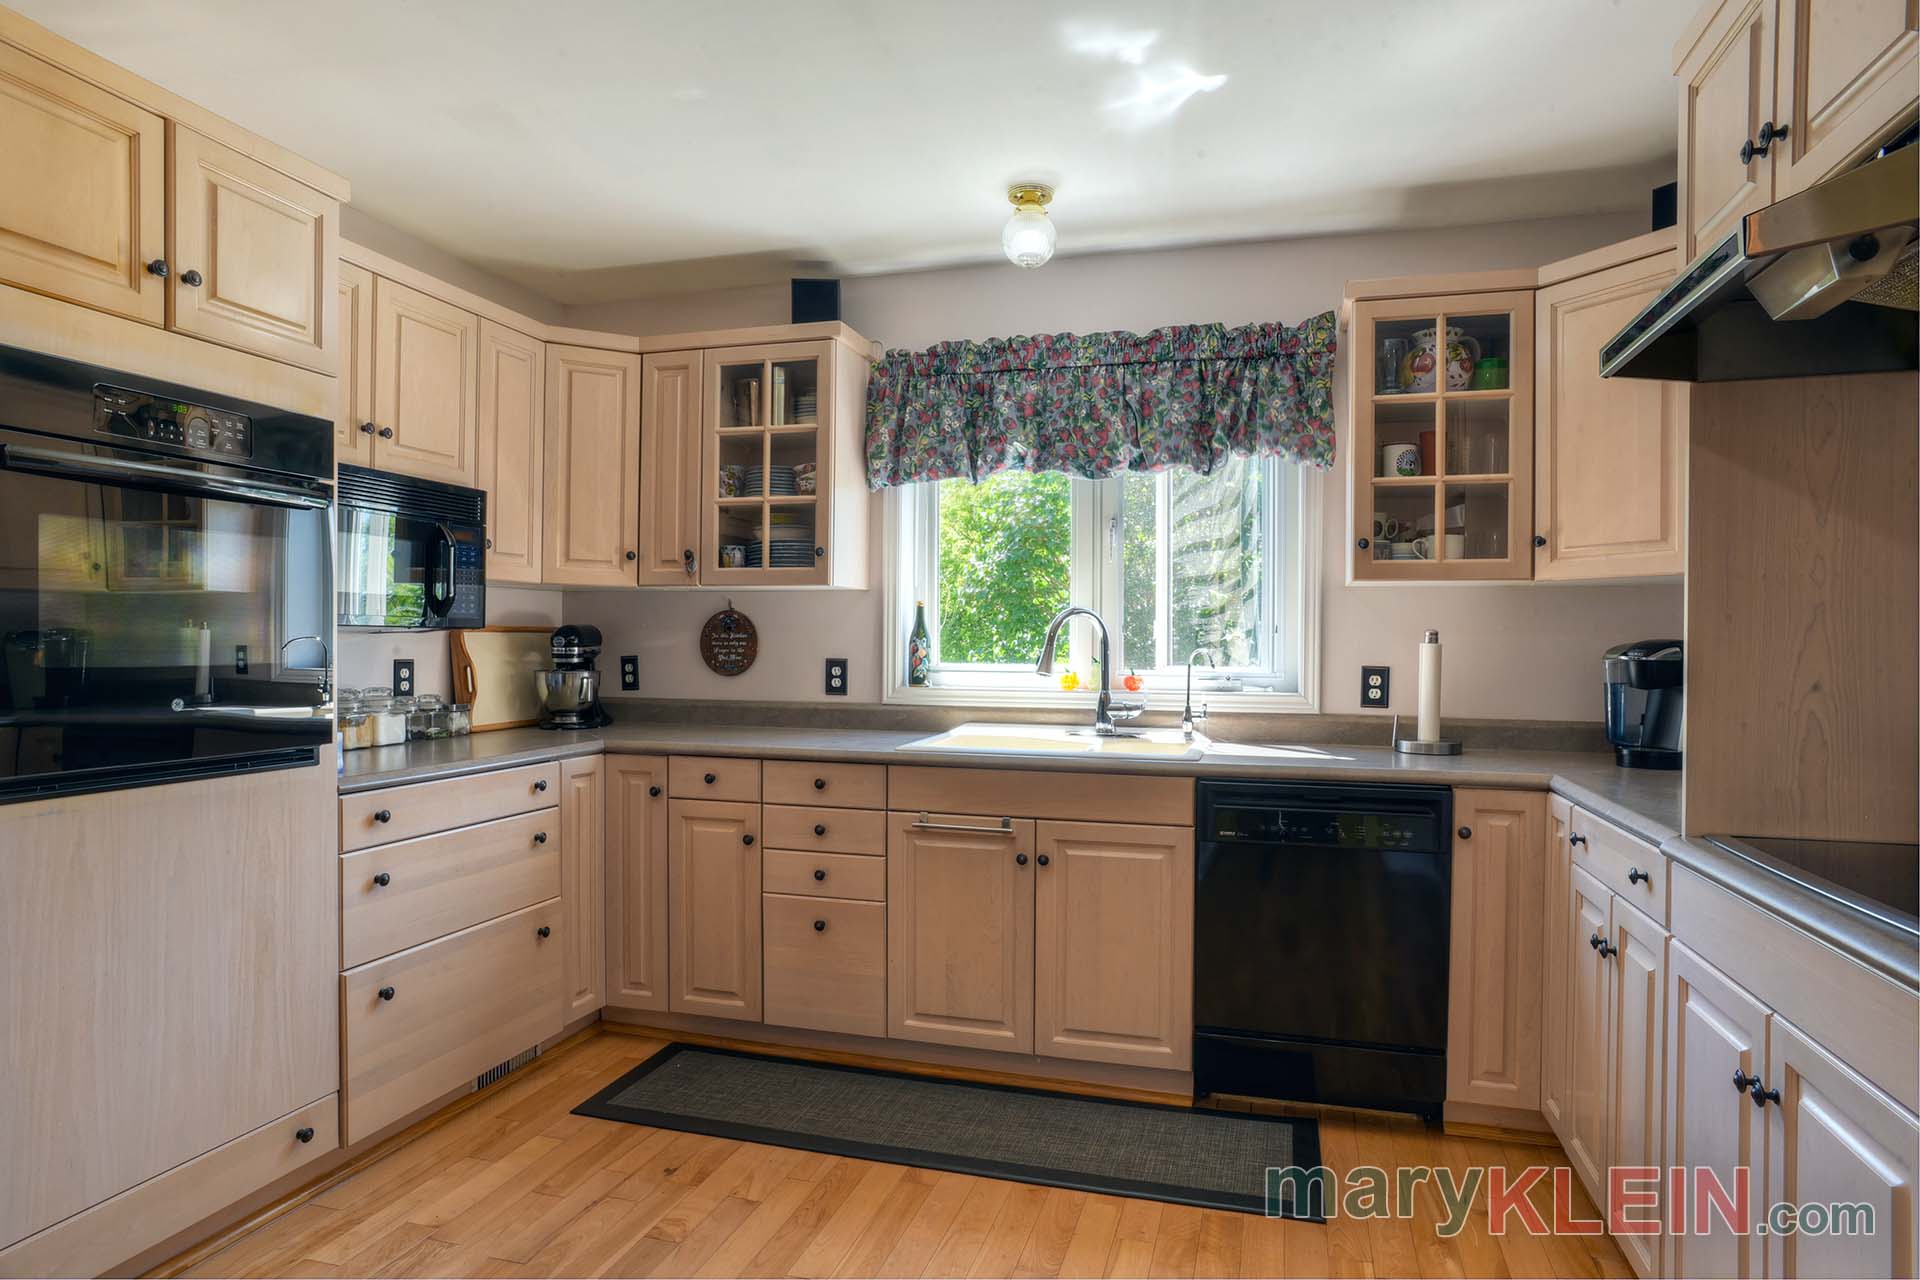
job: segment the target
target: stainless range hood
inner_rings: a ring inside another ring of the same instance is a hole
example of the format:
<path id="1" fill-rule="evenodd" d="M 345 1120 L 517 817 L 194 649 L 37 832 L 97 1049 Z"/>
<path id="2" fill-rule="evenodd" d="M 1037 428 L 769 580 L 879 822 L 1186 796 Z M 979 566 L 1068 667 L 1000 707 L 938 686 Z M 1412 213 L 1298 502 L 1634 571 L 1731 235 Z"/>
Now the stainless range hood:
<path id="1" fill-rule="evenodd" d="M 1909 145 L 1742 218 L 1732 235 L 1697 258 L 1664 292 L 1601 350 L 1601 376 L 1705 382 L 1906 370 L 1920 367 L 1920 316 L 1915 299 L 1916 230 L 1920 220 L 1920 145 Z"/>

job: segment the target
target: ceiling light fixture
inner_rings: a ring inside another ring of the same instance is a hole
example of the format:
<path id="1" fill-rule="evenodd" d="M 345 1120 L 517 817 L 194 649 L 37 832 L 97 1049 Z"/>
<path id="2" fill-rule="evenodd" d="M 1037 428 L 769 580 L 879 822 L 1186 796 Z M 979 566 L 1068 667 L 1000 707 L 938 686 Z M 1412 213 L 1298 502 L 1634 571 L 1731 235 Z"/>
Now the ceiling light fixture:
<path id="1" fill-rule="evenodd" d="M 1049 261 L 1055 249 L 1056 232 L 1045 209 L 1053 195 L 1053 187 L 1041 184 L 1018 184 L 1009 188 L 1007 197 L 1016 210 L 1004 226 L 1002 237 L 1003 252 L 1010 261 L 1023 268 L 1036 268 Z"/>

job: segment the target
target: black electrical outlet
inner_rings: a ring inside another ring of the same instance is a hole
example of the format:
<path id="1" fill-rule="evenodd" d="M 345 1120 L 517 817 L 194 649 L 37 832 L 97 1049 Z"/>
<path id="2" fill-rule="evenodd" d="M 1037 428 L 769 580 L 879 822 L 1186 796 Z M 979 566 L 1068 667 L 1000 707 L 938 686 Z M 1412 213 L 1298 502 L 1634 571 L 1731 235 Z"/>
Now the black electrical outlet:
<path id="1" fill-rule="evenodd" d="M 236 674 L 243 675 L 248 673 L 249 663 L 247 645 L 235 645 L 234 668 Z"/>
<path id="2" fill-rule="evenodd" d="M 1362 666 L 1361 705 L 1366 708 L 1385 709 L 1390 705 L 1390 666 Z"/>
<path id="3" fill-rule="evenodd" d="M 845 697 L 848 693 L 848 678 L 849 660 L 845 658 L 830 658 L 825 659 L 825 694 Z"/>
<path id="4" fill-rule="evenodd" d="M 620 678 L 620 686 L 623 691 L 638 691 L 638 662 L 637 655 L 623 655 L 619 658 Z"/>
<path id="5" fill-rule="evenodd" d="M 411 696 L 415 693 L 414 659 L 394 659 L 393 664 L 393 689 L 396 696 Z"/>

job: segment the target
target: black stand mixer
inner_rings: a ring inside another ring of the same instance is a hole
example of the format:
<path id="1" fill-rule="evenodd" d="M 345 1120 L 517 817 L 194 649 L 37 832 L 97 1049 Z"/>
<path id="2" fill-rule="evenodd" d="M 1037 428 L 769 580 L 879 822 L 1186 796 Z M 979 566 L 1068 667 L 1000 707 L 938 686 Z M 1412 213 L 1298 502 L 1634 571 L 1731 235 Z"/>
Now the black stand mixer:
<path id="1" fill-rule="evenodd" d="M 597 627 L 562 625 L 550 637 L 551 667 L 534 673 L 541 706 L 540 728 L 548 729 L 591 729 L 612 723 L 600 702 L 597 660 L 603 646 L 602 636 Z"/>

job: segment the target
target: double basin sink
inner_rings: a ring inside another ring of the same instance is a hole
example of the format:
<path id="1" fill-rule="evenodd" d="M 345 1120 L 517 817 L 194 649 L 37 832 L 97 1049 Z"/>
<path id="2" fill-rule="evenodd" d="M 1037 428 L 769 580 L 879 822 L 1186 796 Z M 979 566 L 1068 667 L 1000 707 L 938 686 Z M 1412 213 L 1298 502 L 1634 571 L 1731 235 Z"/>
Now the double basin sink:
<path id="1" fill-rule="evenodd" d="M 1011 756 L 1072 756 L 1195 761 L 1201 759 L 1212 745 L 1198 733 L 1189 740 L 1179 728 L 1153 728 L 1126 730 L 1112 736 L 1097 735 L 1091 727 L 1023 724 L 968 723 L 951 730 L 904 744 L 897 749 L 904 752 L 999 754 Z"/>

